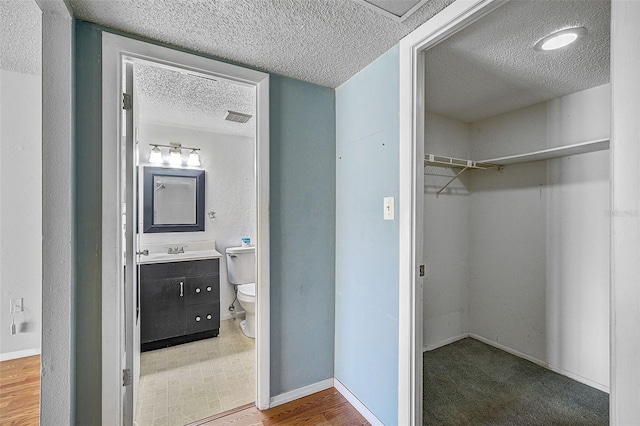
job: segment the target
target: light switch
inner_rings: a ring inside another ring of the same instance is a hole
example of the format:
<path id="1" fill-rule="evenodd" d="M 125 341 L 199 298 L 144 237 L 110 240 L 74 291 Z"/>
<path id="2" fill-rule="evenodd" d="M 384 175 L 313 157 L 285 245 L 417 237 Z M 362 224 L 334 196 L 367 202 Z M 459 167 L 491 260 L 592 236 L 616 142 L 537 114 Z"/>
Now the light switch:
<path id="1" fill-rule="evenodd" d="M 384 220 L 394 220 L 394 197 L 385 197 L 384 200 Z"/>

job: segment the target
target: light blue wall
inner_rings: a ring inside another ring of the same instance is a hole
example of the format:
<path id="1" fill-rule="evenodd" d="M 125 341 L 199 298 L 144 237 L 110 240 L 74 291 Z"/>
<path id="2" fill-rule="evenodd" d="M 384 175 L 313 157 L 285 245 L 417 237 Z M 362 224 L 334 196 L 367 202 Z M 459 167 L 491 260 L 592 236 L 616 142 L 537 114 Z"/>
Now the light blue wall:
<path id="1" fill-rule="evenodd" d="M 398 258 L 399 233 L 398 220 L 383 221 L 383 197 L 394 196 L 396 209 L 398 205 L 399 176 L 399 47 L 395 46 L 336 90 L 336 290 L 335 377 L 344 385 L 379 419 L 386 425 L 396 424 L 398 412 Z"/>
<path id="2" fill-rule="evenodd" d="M 333 376 L 334 331 L 335 175 L 335 100 L 334 90 L 271 74 L 270 99 L 270 149 L 271 289 L 271 396 L 277 395 Z M 76 238 L 77 322 L 76 333 L 77 376 L 76 424 L 93 424 L 100 418 L 101 384 L 101 165 L 101 43 L 103 31 L 118 32 L 78 20 L 76 27 L 76 155 L 78 167 L 76 172 L 77 214 Z"/>
<path id="3" fill-rule="evenodd" d="M 272 75 L 270 79 L 270 118 L 271 263 L 271 395 L 277 395 L 333 376 L 334 303 L 335 291 L 334 281 L 335 225 L 335 90 L 284 77 Z"/>

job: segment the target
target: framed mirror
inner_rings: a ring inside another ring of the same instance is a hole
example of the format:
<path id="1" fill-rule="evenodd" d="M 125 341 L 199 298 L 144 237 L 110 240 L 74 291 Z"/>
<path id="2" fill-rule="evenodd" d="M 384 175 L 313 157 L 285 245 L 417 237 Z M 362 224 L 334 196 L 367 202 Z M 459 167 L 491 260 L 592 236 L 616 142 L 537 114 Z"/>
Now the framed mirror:
<path id="1" fill-rule="evenodd" d="M 190 232 L 204 231 L 205 170 L 178 169 L 157 167 L 144 167 L 143 188 L 143 233 Z"/>

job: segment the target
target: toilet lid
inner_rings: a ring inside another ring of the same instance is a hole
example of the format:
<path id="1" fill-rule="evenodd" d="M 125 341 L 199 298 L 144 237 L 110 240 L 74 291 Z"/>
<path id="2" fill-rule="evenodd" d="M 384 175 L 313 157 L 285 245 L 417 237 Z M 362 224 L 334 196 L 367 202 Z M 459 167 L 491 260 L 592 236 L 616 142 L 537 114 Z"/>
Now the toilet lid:
<path id="1" fill-rule="evenodd" d="M 238 292 L 243 294 L 244 295 L 251 296 L 255 297 L 255 283 L 249 283 L 247 284 L 243 284 L 238 286 Z"/>

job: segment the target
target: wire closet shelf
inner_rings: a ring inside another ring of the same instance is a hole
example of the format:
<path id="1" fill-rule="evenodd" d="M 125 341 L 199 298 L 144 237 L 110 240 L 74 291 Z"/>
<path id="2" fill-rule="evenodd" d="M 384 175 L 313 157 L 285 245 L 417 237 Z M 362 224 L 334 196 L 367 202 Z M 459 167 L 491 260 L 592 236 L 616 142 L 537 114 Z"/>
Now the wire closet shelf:
<path id="1" fill-rule="evenodd" d="M 495 158 L 479 161 L 455 158 L 431 154 L 426 154 L 424 160 L 424 167 L 431 166 L 461 169 L 447 183 L 436 192 L 436 196 L 440 195 L 447 187 L 461 175 L 468 170 L 486 170 L 501 171 L 507 165 L 544 160 L 585 153 L 606 150 L 610 147 L 610 138 L 604 138 L 595 140 L 541 150 L 520 154 Z"/>

